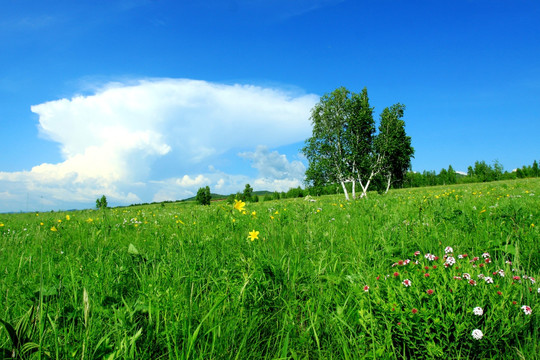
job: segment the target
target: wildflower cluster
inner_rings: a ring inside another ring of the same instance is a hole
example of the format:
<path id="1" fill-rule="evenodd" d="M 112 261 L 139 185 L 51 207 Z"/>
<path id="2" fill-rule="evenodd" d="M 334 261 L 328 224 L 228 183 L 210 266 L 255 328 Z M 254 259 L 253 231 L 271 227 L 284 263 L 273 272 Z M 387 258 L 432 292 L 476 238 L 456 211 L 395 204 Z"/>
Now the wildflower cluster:
<path id="1" fill-rule="evenodd" d="M 365 284 L 364 289 L 374 309 L 374 314 L 390 320 L 397 327 L 394 347 L 410 342 L 405 346 L 418 347 L 418 333 L 427 333 L 440 332 L 438 338 L 454 338 L 466 344 L 489 337 L 489 342 L 497 342 L 500 335 L 493 333 L 493 329 L 505 329 L 500 331 L 506 333 L 513 329 L 517 338 L 536 313 L 540 291 L 529 287 L 535 283 L 535 278 L 522 272 L 516 268 L 511 268 L 512 262 L 508 260 L 504 262 L 494 258 L 487 251 L 475 257 L 465 253 L 455 253 L 453 247 L 447 246 L 440 257 L 430 252 L 423 254 L 419 251 L 414 251 L 415 260 L 405 259 L 392 262 L 392 273 L 377 276 L 372 283 Z M 509 272 L 513 272 L 513 277 L 504 276 Z M 489 317 L 490 323 L 485 323 Z"/>

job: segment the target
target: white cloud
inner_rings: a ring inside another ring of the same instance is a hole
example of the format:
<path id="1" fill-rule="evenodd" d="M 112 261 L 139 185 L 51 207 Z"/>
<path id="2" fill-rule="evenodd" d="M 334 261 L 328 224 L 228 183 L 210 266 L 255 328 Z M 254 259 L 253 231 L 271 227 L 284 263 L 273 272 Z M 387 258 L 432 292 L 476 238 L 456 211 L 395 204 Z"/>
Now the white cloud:
<path id="1" fill-rule="evenodd" d="M 202 186 L 203 184 L 207 184 L 211 181 L 210 180 L 202 175 L 199 175 L 194 178 L 192 178 L 188 175 L 184 175 L 181 179 L 176 179 L 175 183 L 181 187 L 187 187 Z"/>
<path id="2" fill-rule="evenodd" d="M 213 174 L 193 174 L 193 166 L 208 166 L 210 161 L 235 149 L 252 149 L 261 143 L 272 148 L 304 140 L 311 134 L 309 111 L 318 100 L 316 95 L 294 94 L 277 89 L 248 85 L 227 85 L 187 79 L 148 79 L 128 84 L 110 83 L 89 95 L 56 100 L 32 106 L 31 110 L 39 116 L 39 127 L 41 135 L 58 143 L 64 160 L 62 163 L 37 165 L 30 170 L 10 173 L 0 172 L 0 187 L 11 194 L 33 193 L 48 199 L 55 199 L 55 203 L 68 202 L 92 202 L 103 193 L 122 204 L 185 194 L 202 185 L 213 184 L 223 191 L 248 178 L 241 175 L 230 175 L 211 170 Z M 304 169 L 300 162 L 289 163 L 284 156 L 259 147 L 254 153 L 245 152 L 241 156 L 251 160 L 262 178 L 283 180 L 299 179 Z M 168 188 L 174 185 L 185 189 L 176 191 L 164 191 L 155 184 L 147 186 L 150 180 L 162 181 L 164 176 L 153 167 L 157 159 L 166 159 L 165 164 L 169 170 L 166 183 Z"/>
<path id="3" fill-rule="evenodd" d="M 270 152 L 266 146 L 258 146 L 255 152 L 243 152 L 238 155 L 251 161 L 254 168 L 258 170 L 260 176 L 255 180 L 253 185 L 255 189 L 264 190 L 270 190 L 285 191 L 293 187 L 301 186 L 303 181 L 306 168 L 302 162 L 298 161 L 289 162 L 286 156 L 275 151 Z"/>

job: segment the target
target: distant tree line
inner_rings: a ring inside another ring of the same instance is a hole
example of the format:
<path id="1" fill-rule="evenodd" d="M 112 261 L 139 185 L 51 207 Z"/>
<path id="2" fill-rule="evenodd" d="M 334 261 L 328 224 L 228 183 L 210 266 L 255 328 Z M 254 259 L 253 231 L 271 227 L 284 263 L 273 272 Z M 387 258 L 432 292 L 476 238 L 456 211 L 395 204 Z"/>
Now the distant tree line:
<path id="1" fill-rule="evenodd" d="M 503 167 L 498 161 L 494 161 L 491 166 L 484 161 L 476 161 L 474 166 L 469 166 L 466 175 L 458 173 L 453 169 L 451 165 L 446 169 L 442 168 L 438 174 L 434 171 L 423 171 L 422 173 L 409 171 L 406 175 L 403 183 L 403 187 L 417 187 L 468 183 L 487 182 L 501 180 L 508 180 L 532 177 L 539 177 L 540 173 L 538 167 L 538 163 L 535 159 L 532 165 L 526 165 L 513 171 L 504 171 Z"/>
<path id="2" fill-rule="evenodd" d="M 442 169 L 438 173 L 434 171 L 413 172 L 409 170 L 405 175 L 403 181 L 391 183 L 391 189 L 459 184 L 473 183 L 536 177 L 540 176 L 538 163 L 535 159 L 532 165 L 525 165 L 513 171 L 504 171 L 503 166 L 496 160 L 491 165 L 483 161 L 476 161 L 473 166 L 469 166 L 466 174 L 456 172 L 451 165 Z M 261 196 L 255 194 L 250 184 L 246 184 L 243 192 L 238 192 L 227 197 L 227 202 L 232 204 L 236 200 L 247 202 L 252 202 L 269 201 L 291 198 L 301 198 L 309 195 L 314 196 L 344 194 L 343 184 L 339 182 L 315 186 L 310 181 L 305 188 L 299 186 L 282 192 L 268 192 Z M 384 174 L 373 177 L 373 190 L 382 193 L 388 191 L 388 177 Z M 210 205 L 210 188 L 206 186 L 198 190 L 196 200 L 200 205 Z M 353 183 L 345 183 L 345 189 L 351 193 Z"/>

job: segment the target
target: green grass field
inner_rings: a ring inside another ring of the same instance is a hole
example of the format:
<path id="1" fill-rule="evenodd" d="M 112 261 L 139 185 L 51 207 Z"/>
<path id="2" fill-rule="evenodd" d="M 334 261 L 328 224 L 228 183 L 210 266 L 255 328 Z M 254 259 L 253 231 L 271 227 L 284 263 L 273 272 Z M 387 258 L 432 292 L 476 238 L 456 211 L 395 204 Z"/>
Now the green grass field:
<path id="1" fill-rule="evenodd" d="M 248 203 L 243 212 L 222 201 L 206 207 L 185 203 L 68 212 L 0 214 L 0 344 L 4 357 L 70 359 L 431 359 L 540 359 L 540 284 L 535 281 L 540 277 L 540 179 L 528 179 L 516 181 L 397 190 L 385 195 L 370 193 L 368 198 L 346 203 L 341 196 Z"/>

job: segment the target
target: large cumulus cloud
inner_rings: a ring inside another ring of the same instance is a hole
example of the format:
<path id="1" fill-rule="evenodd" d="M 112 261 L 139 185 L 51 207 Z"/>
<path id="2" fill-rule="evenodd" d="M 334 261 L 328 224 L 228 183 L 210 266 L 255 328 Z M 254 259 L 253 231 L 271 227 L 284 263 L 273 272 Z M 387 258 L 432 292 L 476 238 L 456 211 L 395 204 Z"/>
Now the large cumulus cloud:
<path id="1" fill-rule="evenodd" d="M 159 200 L 174 196 L 184 196 L 196 191 L 195 187 L 203 184 L 213 185 L 225 191 L 232 189 L 236 181 L 258 181 L 239 174 L 230 174 L 215 161 L 228 152 L 243 149 L 242 157 L 250 159 L 260 173 L 261 184 L 271 184 L 275 180 L 295 183 L 303 167 L 292 162 L 286 170 L 282 158 L 259 149 L 252 153 L 244 151 L 262 145 L 273 148 L 304 140 L 310 134 L 309 111 L 319 97 L 312 94 L 295 94 L 274 88 L 237 84 L 230 85 L 187 79 L 146 79 L 127 83 L 110 83 L 96 90 L 93 94 L 55 100 L 32 106 L 31 110 L 39 116 L 39 130 L 42 136 L 58 143 L 64 162 L 53 164 L 38 164 L 30 170 L 10 173 L 0 172 L 0 184 L 13 200 L 31 192 L 50 203 L 74 202 L 81 203 L 91 201 L 99 194 L 106 193 L 119 203 Z M 164 176 L 152 168 L 158 159 L 167 159 L 168 175 Z M 273 174 L 261 162 L 267 156 L 277 168 Z M 210 165 L 219 169 L 205 173 L 192 171 Z M 283 171 L 292 173 L 284 177 Z"/>

